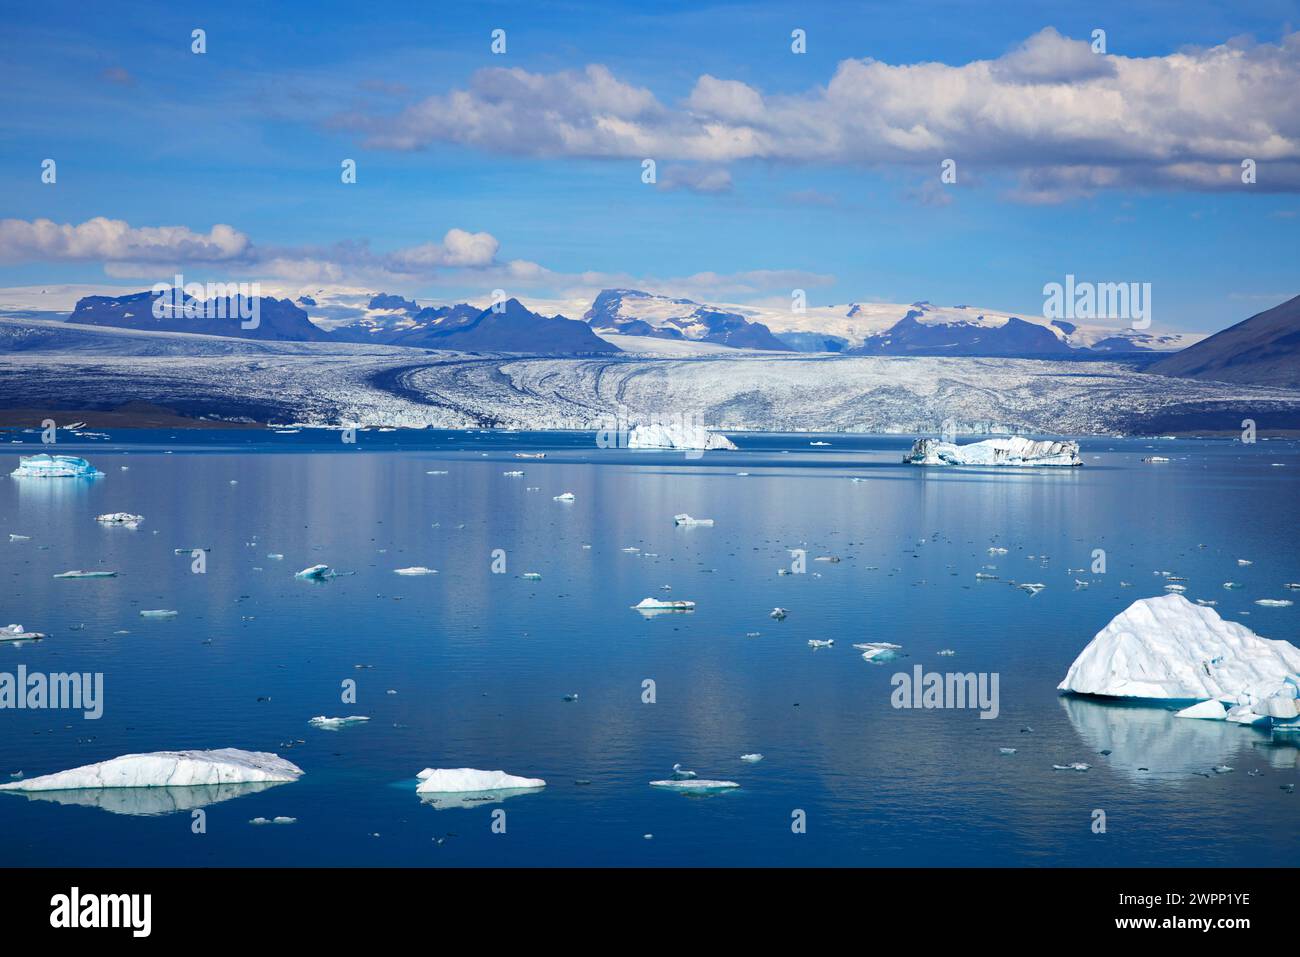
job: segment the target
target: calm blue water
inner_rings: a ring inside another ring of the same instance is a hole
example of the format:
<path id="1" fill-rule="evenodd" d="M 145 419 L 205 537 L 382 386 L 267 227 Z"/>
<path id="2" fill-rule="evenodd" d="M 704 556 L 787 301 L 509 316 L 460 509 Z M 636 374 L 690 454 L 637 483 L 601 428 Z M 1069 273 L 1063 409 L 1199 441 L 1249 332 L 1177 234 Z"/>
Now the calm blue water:
<path id="1" fill-rule="evenodd" d="M 1053 471 L 928 470 L 898 465 L 904 438 L 740 435 L 745 451 L 690 460 L 677 453 L 597 451 L 589 435 L 365 433 L 349 448 L 333 433 L 158 432 L 57 447 L 89 458 L 107 475 L 93 482 L 0 480 L 0 618 L 50 634 L 40 644 L 0 645 L 0 670 L 104 672 L 105 716 L 90 722 L 74 712 L 0 711 L 0 781 L 20 770 L 32 776 L 143 750 L 231 747 L 278 752 L 306 769 L 301 781 L 208 805 L 206 834 L 192 834 L 189 813 L 142 816 L 0 794 L 0 862 L 7 865 L 212 864 L 391 865 L 1292 865 L 1300 848 L 1296 793 L 1298 751 L 1251 729 L 1171 718 L 1169 710 L 1060 698 L 1054 688 L 1083 644 L 1133 600 L 1162 593 L 1161 569 L 1187 578 L 1188 597 L 1217 599 L 1219 612 L 1271 637 L 1297 640 L 1300 609 L 1255 606 L 1300 578 L 1296 443 L 1084 440 L 1085 469 Z M 889 677 L 918 663 L 928 670 L 998 672 L 1001 712 L 894 710 Z M 427 766 L 496 768 L 549 781 L 544 791 L 467 809 L 435 810 L 414 795 L 414 773 Z M 676 763 L 743 788 L 703 800 L 649 788 Z M 646 620 L 628 607 L 667 584 L 698 611 Z M 864 641 L 897 641 L 909 658 L 871 666 L 850 645 Z M 369 714 L 370 723 L 333 733 L 307 727 L 316 715 Z M 356 574 L 314 586 L 293 572 L 319 561 Z M 92 517 L 120 509 L 146 515 L 141 529 L 101 528 Z M 53 573 L 95 566 L 119 571 L 116 580 L 56 581 Z M 1047 584 L 1039 595 L 974 577 L 987 564 L 1002 578 Z M 792 547 L 808 550 L 807 574 L 777 576 Z M 0 464 L 6 474 L 39 438 L 25 433 Z M 210 547 L 204 575 L 174 547 Z M 673 514 L 715 518 L 715 528 L 674 528 Z M 437 576 L 404 579 L 392 570 L 416 564 L 438 568 Z M 296 816 L 294 825 L 251 827 L 251 817 Z M 1096 547 L 1107 550 L 1107 574 L 1088 573 Z M 340 703 L 340 683 L 357 681 L 358 704 Z M 179 610 L 170 622 L 140 618 L 151 607 Z M 1092 763 L 1089 773 L 1053 772 L 1052 763 Z M 506 550 L 507 574 L 490 572 L 495 548 Z M 506 810 L 506 834 L 491 832 L 493 808 Z M 791 833 L 794 810 L 806 812 L 807 833 Z M 1107 812 L 1106 834 L 1090 829 L 1096 808 Z M 643 680 L 655 681 L 657 703 L 642 703 Z M 545 461 L 514 458 L 522 450 L 549 450 Z M 835 639 L 834 648 L 812 651 L 808 639 Z M 1174 459 L 1164 466 L 1140 463 L 1150 453 Z M 1219 763 L 1234 773 L 1200 776 Z"/>

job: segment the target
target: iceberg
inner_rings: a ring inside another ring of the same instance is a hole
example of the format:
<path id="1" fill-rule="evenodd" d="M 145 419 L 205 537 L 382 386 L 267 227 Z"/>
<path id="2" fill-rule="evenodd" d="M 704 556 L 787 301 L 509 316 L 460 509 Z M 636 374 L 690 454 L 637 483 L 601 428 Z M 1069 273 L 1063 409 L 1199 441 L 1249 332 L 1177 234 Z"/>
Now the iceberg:
<path id="1" fill-rule="evenodd" d="M 737 450 L 737 446 L 724 435 L 710 431 L 702 426 L 694 426 L 683 423 L 654 423 L 634 426 L 628 433 L 626 448 L 638 449 L 701 450 Z"/>
<path id="2" fill-rule="evenodd" d="M 419 794 L 444 793 L 491 792 L 513 790 L 538 789 L 546 786 L 546 782 L 541 779 L 516 776 L 500 770 L 488 771 L 469 768 L 445 769 L 426 768 L 416 775 L 420 782 L 416 789 Z"/>
<path id="3" fill-rule="evenodd" d="M 323 564 L 317 564 L 304 569 L 296 573 L 295 577 L 299 579 L 315 581 L 323 581 L 336 575 L 330 566 Z"/>
<path id="4" fill-rule="evenodd" d="M 102 514 L 96 517 L 96 521 L 102 524 L 135 528 L 144 521 L 144 516 L 125 512 L 119 512 L 115 513 L 108 513 Z"/>
<path id="5" fill-rule="evenodd" d="M 369 721 L 369 716 L 358 716 L 336 717 L 317 716 L 310 719 L 308 724 L 319 729 L 333 731 Z"/>
<path id="6" fill-rule="evenodd" d="M 929 438 L 918 439 L 903 460 L 906 464 L 929 465 L 1078 466 L 1082 465 L 1078 443 L 1073 441 L 1036 441 L 1017 436 L 980 441 L 962 446 Z"/>
<path id="7" fill-rule="evenodd" d="M 853 645 L 853 648 L 863 651 L 862 658 L 866 661 L 880 663 L 897 659 L 902 646 L 898 644 L 886 642 L 867 642 Z"/>
<path id="8" fill-rule="evenodd" d="M 684 600 L 669 600 L 647 597 L 632 608 L 641 612 L 678 611 L 693 611 L 697 605 L 694 601 Z"/>
<path id="9" fill-rule="evenodd" d="M 553 500 L 564 502 L 571 502 L 575 500 L 575 494 L 567 491 L 553 497 Z"/>
<path id="10" fill-rule="evenodd" d="M 283 781 L 269 781 L 228 784 L 213 784 L 186 786 L 113 787 L 67 790 L 13 792 L 32 801 L 44 801 L 66 806 L 96 807 L 109 813 L 132 816 L 158 816 L 188 811 L 281 786 Z"/>
<path id="11" fill-rule="evenodd" d="M 437 574 L 437 570 L 423 566 L 412 566 L 410 567 L 394 569 L 395 574 L 406 576 L 420 576 Z"/>
<path id="12" fill-rule="evenodd" d="M 275 754 L 227 748 L 214 750 L 166 751 L 126 755 L 73 769 L 0 785 L 0 791 L 56 791 L 106 788 L 185 787 L 264 782 L 292 782 L 304 773 L 300 768 Z"/>
<path id="13" fill-rule="evenodd" d="M 142 610 L 138 613 L 141 617 L 152 618 L 158 618 L 160 619 L 177 617 L 179 613 L 175 610 L 167 609 L 149 609 L 147 610 Z"/>
<path id="14" fill-rule="evenodd" d="M 750 763 L 756 763 L 762 760 L 764 756 L 762 753 L 747 753 L 740 756 L 740 760 Z"/>
<path id="15" fill-rule="evenodd" d="M 37 632 L 27 632 L 21 624 L 11 624 L 0 629 L 0 641 L 37 640 L 45 638 L 45 634 Z"/>
<path id="16" fill-rule="evenodd" d="M 20 456 L 20 466 L 10 474 L 14 477 L 58 478 L 73 477 L 101 477 L 103 473 L 94 468 L 86 459 L 80 457 L 40 453 L 32 456 Z"/>
<path id="17" fill-rule="evenodd" d="M 116 577 L 117 573 L 114 571 L 96 571 L 71 570 L 61 573 L 57 573 L 51 577 L 58 579 L 86 579 L 107 578 Z"/>
<path id="18" fill-rule="evenodd" d="M 691 793 L 705 793 L 716 792 L 739 788 L 739 784 L 735 782 L 703 779 L 669 779 L 669 780 L 650 781 L 650 786 L 663 789 Z"/>
<path id="19" fill-rule="evenodd" d="M 821 640 L 817 639 L 809 639 L 807 643 L 809 647 L 816 649 L 829 647 L 833 647 L 834 643 L 834 639 Z"/>
<path id="20" fill-rule="evenodd" d="M 1136 601 L 1099 632 L 1074 661 L 1058 688 L 1062 691 L 1122 698 L 1213 700 L 1228 706 L 1226 719 L 1248 724 L 1273 715 L 1271 709 L 1292 709 L 1300 689 L 1300 649 L 1286 641 L 1262 638 L 1243 625 L 1222 619 L 1212 607 L 1194 604 L 1178 593 Z M 1186 717 L 1209 717 L 1210 709 L 1197 707 Z"/>
<path id="21" fill-rule="evenodd" d="M 684 512 L 673 517 L 676 526 L 714 526 L 714 520 L 710 519 L 697 519 Z"/>

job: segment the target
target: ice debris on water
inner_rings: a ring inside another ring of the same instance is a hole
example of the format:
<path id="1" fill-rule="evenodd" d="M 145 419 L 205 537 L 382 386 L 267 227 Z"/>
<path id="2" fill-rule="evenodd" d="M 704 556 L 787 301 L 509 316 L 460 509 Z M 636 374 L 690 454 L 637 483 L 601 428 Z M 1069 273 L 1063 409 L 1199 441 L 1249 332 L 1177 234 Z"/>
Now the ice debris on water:
<path id="1" fill-rule="evenodd" d="M 313 727 L 323 730 L 333 731 L 370 721 L 369 716 L 359 716 L 336 717 L 317 716 L 309 719 L 308 724 Z"/>
<path id="2" fill-rule="evenodd" d="M 821 640 L 815 639 L 808 640 L 808 646 L 815 649 L 831 647 L 834 645 L 834 639 Z"/>
<path id="3" fill-rule="evenodd" d="M 71 570 L 51 576 L 57 579 L 85 579 L 108 578 L 116 577 L 117 573 L 114 571 L 95 571 Z"/>
<path id="4" fill-rule="evenodd" d="M 674 523 L 678 526 L 714 526 L 714 519 L 697 519 L 685 513 L 674 515 Z"/>
<path id="5" fill-rule="evenodd" d="M 637 605 L 631 607 L 642 613 L 654 613 L 668 611 L 693 611 L 697 605 L 694 601 L 661 599 L 652 597 L 643 598 Z"/>
<path id="6" fill-rule="evenodd" d="M 735 789 L 741 787 L 738 783 L 730 781 L 699 779 L 684 780 L 672 779 L 668 780 L 651 781 L 650 786 L 663 789 L 679 791 L 684 793 L 699 794 Z"/>
<path id="7" fill-rule="evenodd" d="M 788 614 L 787 610 L 780 607 L 776 607 L 769 613 L 769 617 L 779 621 L 785 619 Z"/>
<path id="8" fill-rule="evenodd" d="M 139 616 L 147 618 L 170 618 L 177 617 L 179 613 L 177 610 L 169 609 L 149 609 L 140 611 Z"/>
<path id="9" fill-rule="evenodd" d="M 576 496 L 571 492 L 567 492 L 567 491 L 553 497 L 553 500 L 563 502 L 571 502 L 575 500 Z"/>
<path id="10" fill-rule="evenodd" d="M 394 570 L 395 574 L 406 576 L 421 576 L 437 574 L 437 570 L 423 566 L 410 566 L 412 567 L 399 568 Z"/>
<path id="11" fill-rule="evenodd" d="M 0 628 L 0 641 L 40 640 L 46 637 L 44 633 L 26 631 L 22 625 L 18 624 L 11 624 Z"/>
<path id="12" fill-rule="evenodd" d="M 902 646 L 898 644 L 887 642 L 868 642 L 853 644 L 854 648 L 863 652 L 862 657 L 866 662 L 880 663 L 897 659 Z"/>
<path id="13" fill-rule="evenodd" d="M 144 521 L 144 516 L 125 512 L 115 512 L 102 514 L 96 517 L 96 521 L 102 524 L 135 528 Z"/>
<path id="14" fill-rule="evenodd" d="M 329 566 L 325 564 L 316 564 L 303 569 L 295 574 L 295 578 L 314 581 L 322 581 L 336 576 L 334 570 Z"/>
<path id="15" fill-rule="evenodd" d="M 740 760 L 750 763 L 756 763 L 763 760 L 764 756 L 762 753 L 747 753 L 740 756 Z"/>
<path id="16" fill-rule="evenodd" d="M 1067 770 L 1080 771 L 1080 772 L 1089 770 L 1091 766 L 1082 762 L 1073 762 L 1067 765 L 1055 764 L 1052 766 L 1054 770 Z"/>

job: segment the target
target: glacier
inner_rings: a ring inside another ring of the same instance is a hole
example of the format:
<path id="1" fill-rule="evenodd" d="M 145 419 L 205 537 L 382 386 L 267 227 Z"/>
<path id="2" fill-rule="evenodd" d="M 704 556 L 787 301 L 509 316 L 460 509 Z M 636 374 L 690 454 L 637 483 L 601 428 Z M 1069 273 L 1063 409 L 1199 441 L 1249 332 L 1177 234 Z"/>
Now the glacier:
<path id="1" fill-rule="evenodd" d="M 292 782 L 304 773 L 301 769 L 276 754 L 226 748 L 214 750 L 165 751 L 125 755 L 105 761 L 50 774 L 0 785 L 0 791 L 53 791 L 102 788 L 182 787 L 264 782 Z"/>
<path id="2" fill-rule="evenodd" d="M 1222 619 L 1212 607 L 1196 605 L 1177 593 L 1135 601 L 1096 635 L 1070 666 L 1058 689 L 1063 692 L 1124 698 L 1217 701 L 1226 707 L 1221 715 L 1212 708 L 1195 706 L 1183 710 L 1182 716 L 1192 718 L 1223 718 L 1241 723 L 1295 718 L 1300 687 L 1300 649 L 1284 640 L 1264 639 L 1243 625 Z"/>
<path id="3" fill-rule="evenodd" d="M 103 473 L 94 468 L 86 459 L 74 456 L 41 453 L 31 456 L 20 456 L 20 466 L 10 474 L 14 477 L 61 478 L 68 477 L 101 477 Z"/>
<path id="4" fill-rule="evenodd" d="M 959 446 L 953 443 L 930 438 L 919 438 L 903 459 L 904 463 L 930 466 L 941 465 L 1072 466 L 1082 466 L 1078 443 L 1074 441 L 1035 441 L 1019 436 L 1011 436 L 1003 438 L 994 438 Z"/>

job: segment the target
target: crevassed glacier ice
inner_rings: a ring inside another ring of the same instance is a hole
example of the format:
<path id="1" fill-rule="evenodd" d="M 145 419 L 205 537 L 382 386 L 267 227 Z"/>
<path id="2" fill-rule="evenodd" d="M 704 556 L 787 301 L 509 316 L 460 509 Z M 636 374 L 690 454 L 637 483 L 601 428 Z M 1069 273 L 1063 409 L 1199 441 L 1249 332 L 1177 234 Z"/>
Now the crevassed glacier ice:
<path id="1" fill-rule="evenodd" d="M 1255 719 L 1293 712 L 1300 679 L 1300 649 L 1286 641 L 1262 638 L 1240 623 L 1223 620 L 1213 608 L 1192 603 L 1178 593 L 1137 600 L 1099 632 L 1074 661 L 1058 688 L 1062 691 L 1114 697 L 1165 699 L 1216 700 L 1230 706 L 1228 719 L 1248 723 Z"/>
<path id="2" fill-rule="evenodd" d="M 226 748 L 214 750 L 166 751 L 125 755 L 105 761 L 38 777 L 2 784 L 0 790 L 17 791 L 43 791 L 103 788 L 175 787 L 254 782 L 288 782 L 296 780 L 304 771 L 276 754 Z"/>
<path id="3" fill-rule="evenodd" d="M 903 460 L 907 464 L 930 465 L 996 465 L 1019 466 L 1081 466 L 1082 462 L 1077 441 L 1057 440 L 1036 441 L 1017 436 L 984 440 L 961 446 L 931 438 L 918 439 Z"/>
<path id="4" fill-rule="evenodd" d="M 627 435 L 627 448 L 687 450 L 737 450 L 737 446 L 724 435 L 709 430 L 702 426 L 695 426 L 684 423 L 653 423 L 634 426 Z"/>
<path id="5" fill-rule="evenodd" d="M 432 793 L 481 792 L 540 788 L 546 785 L 545 780 L 512 775 L 500 770 L 488 771 L 469 768 L 445 769 L 426 768 L 416 776 L 420 781 L 416 792 L 421 794 Z"/>
<path id="6" fill-rule="evenodd" d="M 94 468 L 86 459 L 75 456 L 40 454 L 29 456 L 20 456 L 20 466 L 10 474 L 14 477 L 31 477 L 52 478 L 75 477 L 100 477 L 103 473 Z"/>

